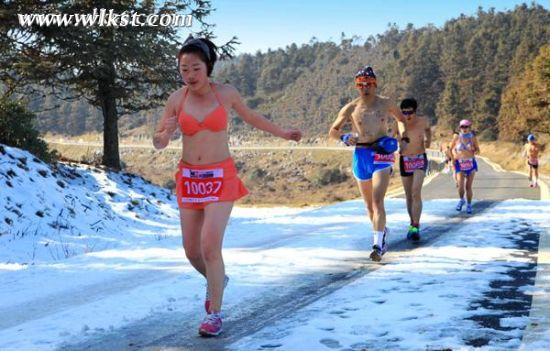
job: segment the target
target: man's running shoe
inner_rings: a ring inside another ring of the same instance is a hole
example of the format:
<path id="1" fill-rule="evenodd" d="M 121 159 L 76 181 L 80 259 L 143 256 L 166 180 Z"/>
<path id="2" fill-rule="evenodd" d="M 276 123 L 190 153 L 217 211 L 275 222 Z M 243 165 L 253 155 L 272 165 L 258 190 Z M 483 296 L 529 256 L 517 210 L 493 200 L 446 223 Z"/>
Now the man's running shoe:
<path id="1" fill-rule="evenodd" d="M 371 260 L 377 262 L 381 261 L 383 255 L 386 253 L 387 249 L 387 245 L 386 240 L 388 233 L 389 235 L 389 230 L 386 226 L 383 233 L 382 246 L 381 248 L 379 245 L 373 245 L 373 250 L 370 255 Z"/>
<path id="2" fill-rule="evenodd" d="M 381 261 L 382 257 L 385 253 L 386 252 L 385 248 L 381 248 L 377 245 L 374 245 L 372 249 L 372 251 L 370 255 L 371 260 L 377 262 Z"/>
<path id="3" fill-rule="evenodd" d="M 206 292 L 205 301 L 204 305 L 206 313 L 209 313 L 210 302 L 210 298 L 209 294 L 208 285 L 206 287 Z M 223 284 L 224 289 L 225 289 L 228 283 L 229 279 L 230 278 L 226 275 L 225 274 L 224 281 L 224 286 Z"/>
<path id="4" fill-rule="evenodd" d="M 467 214 L 472 214 L 473 210 L 472 211 L 472 206 L 469 202 L 469 204 L 467 204 L 467 208 L 466 210 Z"/>
<path id="5" fill-rule="evenodd" d="M 410 225 L 408 231 L 407 235 L 407 239 L 412 239 L 410 240 L 416 241 L 420 240 L 420 233 L 419 228 L 412 225 Z"/>
<path id="6" fill-rule="evenodd" d="M 465 202 L 465 200 L 464 199 L 460 199 L 456 207 L 457 212 L 458 211 L 461 211 L 463 206 L 464 206 Z"/>
<path id="7" fill-rule="evenodd" d="M 221 313 L 208 313 L 202 322 L 199 328 L 199 334 L 205 337 L 218 336 L 222 331 L 222 324 Z"/>

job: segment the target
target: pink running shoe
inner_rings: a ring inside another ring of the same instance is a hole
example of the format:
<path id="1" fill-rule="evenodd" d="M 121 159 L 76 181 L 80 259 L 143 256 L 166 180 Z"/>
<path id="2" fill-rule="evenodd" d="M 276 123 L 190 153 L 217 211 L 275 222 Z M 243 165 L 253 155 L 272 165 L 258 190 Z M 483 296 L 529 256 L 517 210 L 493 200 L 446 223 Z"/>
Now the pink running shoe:
<path id="1" fill-rule="evenodd" d="M 218 336 L 222 331 L 222 324 L 221 313 L 209 313 L 204 319 L 201 324 L 199 328 L 199 334 L 204 337 Z"/>
<path id="2" fill-rule="evenodd" d="M 206 313 L 209 313 L 210 302 L 210 298 L 208 288 L 208 284 L 206 287 L 206 292 L 205 301 L 204 305 Z M 225 274 L 224 281 L 224 289 L 225 289 L 228 283 L 229 279 L 230 278 L 226 275 Z"/>

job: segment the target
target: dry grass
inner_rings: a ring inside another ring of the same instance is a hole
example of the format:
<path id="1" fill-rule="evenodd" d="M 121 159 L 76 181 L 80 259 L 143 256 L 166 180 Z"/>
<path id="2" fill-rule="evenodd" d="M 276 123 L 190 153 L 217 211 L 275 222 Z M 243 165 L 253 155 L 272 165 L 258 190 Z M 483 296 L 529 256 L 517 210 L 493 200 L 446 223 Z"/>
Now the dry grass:
<path id="1" fill-rule="evenodd" d="M 481 155 L 486 157 L 508 170 L 528 172 L 529 170 L 525 159 L 522 154 L 522 145 L 509 142 L 485 142 L 480 143 Z M 540 159 L 539 173 L 546 176 L 550 176 L 550 155 L 547 151 L 542 153 L 542 157 Z"/>
<path id="2" fill-rule="evenodd" d="M 238 205 L 271 206 L 291 206 L 295 207 L 327 204 L 340 201 L 355 199 L 360 196 L 351 169 L 352 152 L 345 150 L 340 151 L 324 150 L 237 150 L 232 153 L 239 170 L 239 175 L 251 193 L 239 202 Z M 161 151 L 150 149 L 121 149 L 121 158 L 126 171 L 137 174 L 158 185 L 173 188 L 176 167 L 181 151 L 168 149 Z M 51 147 L 57 149 L 64 158 L 79 162 L 92 160 L 94 156 L 101 152 L 101 148 L 86 146 L 70 146 L 51 143 Z M 401 188 L 401 181 L 397 172 L 391 179 L 389 191 Z M 335 175 L 332 180 L 329 175 Z"/>

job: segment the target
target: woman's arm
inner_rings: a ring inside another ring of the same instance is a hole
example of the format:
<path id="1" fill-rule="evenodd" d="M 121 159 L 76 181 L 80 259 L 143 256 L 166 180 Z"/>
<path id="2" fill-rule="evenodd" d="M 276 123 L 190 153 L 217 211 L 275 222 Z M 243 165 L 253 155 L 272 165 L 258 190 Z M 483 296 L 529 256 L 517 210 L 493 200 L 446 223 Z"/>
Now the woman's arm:
<path id="1" fill-rule="evenodd" d="M 474 154 L 478 154 L 480 153 L 480 149 L 477 138 L 475 135 L 473 138 L 474 150 Z"/>
<path id="2" fill-rule="evenodd" d="M 231 106 L 237 113 L 242 120 L 256 128 L 267 132 L 275 136 L 289 140 L 299 141 L 301 138 L 301 132 L 296 129 L 285 130 L 273 123 L 263 116 L 247 106 L 238 92 L 234 87 L 228 86 L 232 104 Z"/>
<path id="3" fill-rule="evenodd" d="M 162 149 L 166 147 L 177 128 L 177 122 L 176 107 L 177 98 L 179 95 L 178 91 L 171 94 L 166 103 L 163 114 L 155 129 L 155 132 L 153 138 L 153 144 L 156 149 Z"/>

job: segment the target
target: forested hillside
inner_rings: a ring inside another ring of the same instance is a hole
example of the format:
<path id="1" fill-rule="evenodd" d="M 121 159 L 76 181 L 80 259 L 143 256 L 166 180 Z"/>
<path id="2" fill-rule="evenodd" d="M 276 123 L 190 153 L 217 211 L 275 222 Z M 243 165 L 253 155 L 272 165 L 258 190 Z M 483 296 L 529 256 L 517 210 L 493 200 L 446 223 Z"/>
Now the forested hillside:
<path id="1" fill-rule="evenodd" d="M 385 33 L 362 40 L 360 33 L 353 37 L 342 36 L 340 43 L 311 41 L 301 46 L 292 44 L 283 49 L 262 53 L 241 55 L 218 67 L 213 79 L 234 84 L 252 107 L 283 124 L 300 126 L 311 135 L 324 134 L 341 107 L 356 95 L 353 86 L 353 75 L 362 65 L 371 64 L 379 77 L 380 92 L 398 101 L 405 96 L 414 96 L 420 101 L 420 112 L 429 116 L 443 128 L 453 128 L 459 120 L 465 118 L 473 119 L 482 139 L 494 141 L 502 130 L 502 139 L 519 139 L 535 125 L 539 125 L 538 132 L 548 132 L 548 87 L 550 83 L 548 50 L 540 51 L 550 37 L 550 12 L 538 4 L 519 6 L 508 12 L 487 11 L 480 9 L 474 17 L 462 15 L 447 22 L 442 28 L 430 26 L 415 29 L 411 24 L 405 28 L 390 26 Z M 99 114 L 82 103 L 56 102 L 61 104 L 58 109 L 41 113 L 41 129 L 76 134 L 102 127 Z M 160 110 L 155 110 L 121 118 L 121 129 L 129 129 L 148 124 L 152 125 L 160 115 Z M 30 107 L 39 109 L 55 103 L 47 99 Z M 234 131 L 247 131 L 239 121 L 235 120 L 232 125 Z M 529 113 L 529 123 L 520 122 L 525 113 Z M 509 126 L 517 123 L 518 127 L 511 134 Z M 526 77 L 537 82 L 527 85 Z"/>

